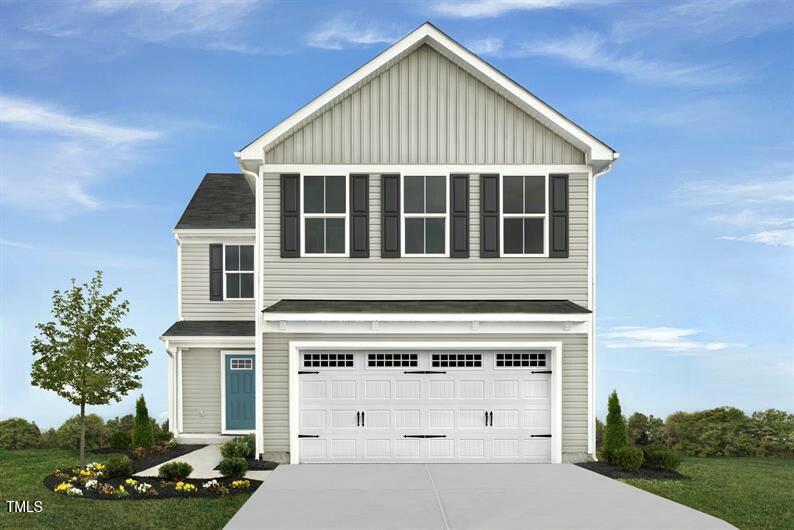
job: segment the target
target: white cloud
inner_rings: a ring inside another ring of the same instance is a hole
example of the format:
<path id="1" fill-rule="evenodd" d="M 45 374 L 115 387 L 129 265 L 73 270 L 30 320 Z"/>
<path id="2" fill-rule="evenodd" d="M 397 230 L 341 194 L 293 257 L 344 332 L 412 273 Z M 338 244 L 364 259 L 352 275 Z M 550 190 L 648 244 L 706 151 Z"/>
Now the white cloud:
<path id="1" fill-rule="evenodd" d="M 679 192 L 685 203 L 709 211 L 705 219 L 723 230 L 740 231 L 745 233 L 724 234 L 717 237 L 722 240 L 754 243 L 779 247 L 794 247 L 794 177 L 747 180 L 739 182 L 723 182 L 712 180 L 705 180 L 685 183 Z"/>
<path id="2" fill-rule="evenodd" d="M 161 133 L 155 130 L 122 126 L 103 119 L 76 114 L 45 104 L 23 99 L 0 95 L 0 133 L 4 128 L 17 130 L 0 143 L 0 203 L 16 207 L 27 212 L 43 213 L 52 219 L 63 219 L 84 210 L 95 210 L 110 206 L 109 202 L 99 199 L 91 191 L 99 182 L 111 178 L 144 157 L 142 146 L 161 137 Z M 109 149 L 114 153 L 108 157 Z"/>
<path id="3" fill-rule="evenodd" d="M 513 11 L 528 11 L 548 9 L 559 9 L 598 5 L 611 3 L 616 0 L 468 0 L 460 1 L 440 0 L 431 5 L 431 9 L 441 15 L 458 18 L 484 18 L 497 17 Z"/>
<path id="4" fill-rule="evenodd" d="M 481 39 L 466 42 L 466 47 L 475 54 L 482 55 L 496 55 L 503 49 L 503 39 L 499 38 L 485 38 Z"/>
<path id="5" fill-rule="evenodd" d="M 309 46 L 324 49 L 339 50 L 351 46 L 357 46 L 384 43 L 391 44 L 400 38 L 398 34 L 373 25 L 365 25 L 340 17 L 331 20 L 310 32 L 305 40 Z"/>
<path id="6" fill-rule="evenodd" d="M 0 95 L 0 124 L 4 124 L 33 130 L 51 133 L 63 137 L 87 137 L 109 143 L 132 143 L 149 140 L 153 140 L 159 137 L 159 133 L 149 130 L 118 126 L 102 120 L 78 116 L 64 112 L 54 107 L 33 102 L 29 100 Z"/>
<path id="7" fill-rule="evenodd" d="M 20 242 L 4 239 L 0 239 L 0 246 L 4 246 L 14 248 L 31 250 L 37 247 L 26 243 Z"/>
<path id="8" fill-rule="evenodd" d="M 576 66 L 592 70 L 609 72 L 639 82 L 680 86 L 706 86 L 732 84 L 743 80 L 743 76 L 736 70 L 717 65 L 659 61 L 646 58 L 639 52 L 628 55 L 623 55 L 610 49 L 605 38 L 597 33 L 589 32 L 578 32 L 567 38 L 554 41 L 539 41 L 522 45 L 518 48 L 517 55 L 531 55 L 555 57 L 566 61 Z"/>
<path id="9" fill-rule="evenodd" d="M 724 342 L 710 342 L 695 340 L 693 336 L 700 334 L 700 330 L 694 329 L 670 327 L 665 326 L 653 327 L 619 326 L 598 335 L 608 349 L 648 349 L 667 350 L 680 353 L 690 353 L 722 350 L 734 345 Z"/>

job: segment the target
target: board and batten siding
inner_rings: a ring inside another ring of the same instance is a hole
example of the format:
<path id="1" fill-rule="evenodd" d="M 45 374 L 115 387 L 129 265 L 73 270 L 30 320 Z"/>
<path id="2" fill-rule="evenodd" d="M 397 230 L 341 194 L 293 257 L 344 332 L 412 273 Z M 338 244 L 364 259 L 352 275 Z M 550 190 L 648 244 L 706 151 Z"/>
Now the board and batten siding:
<path id="1" fill-rule="evenodd" d="M 253 320 L 255 316 L 255 304 L 253 300 L 234 300 L 210 301 L 209 294 L 209 243 L 203 243 L 183 241 L 181 252 L 181 276 L 182 318 L 186 320 Z M 254 244 L 252 238 L 249 244 Z"/>
<path id="2" fill-rule="evenodd" d="M 350 91 L 264 152 L 267 164 L 585 164 L 584 153 L 480 80 L 430 46 L 426 43 Z"/>
<path id="3" fill-rule="evenodd" d="M 370 175 L 370 215 L 369 220 L 370 258 L 323 257 L 280 258 L 280 221 L 279 212 L 280 180 L 277 174 L 265 174 L 263 182 L 263 308 L 283 299 L 563 299 L 588 307 L 588 174 L 570 174 L 570 252 L 568 258 L 509 257 L 484 259 L 479 256 L 480 230 L 480 180 L 478 174 L 470 177 L 470 257 L 461 259 L 438 257 L 404 257 L 389 259 L 381 259 L 381 180 L 379 175 Z"/>
<path id="4" fill-rule="evenodd" d="M 432 341 L 493 341 L 494 348 L 498 348 L 499 341 L 561 341 L 563 345 L 562 360 L 562 453 L 587 453 L 588 413 L 588 340 L 586 334 L 529 334 L 473 335 L 425 335 L 410 337 L 411 340 Z M 288 342 L 318 340 L 317 334 L 268 333 L 263 335 L 263 431 L 265 451 L 288 452 L 289 447 Z M 357 334 L 341 335 L 323 336 L 325 341 L 404 341 L 408 338 L 404 334 L 365 335 Z"/>
<path id="5" fill-rule="evenodd" d="M 218 349 L 187 349 L 182 352 L 183 433 L 212 433 L 216 434 L 221 432 L 221 388 L 220 353 Z"/>

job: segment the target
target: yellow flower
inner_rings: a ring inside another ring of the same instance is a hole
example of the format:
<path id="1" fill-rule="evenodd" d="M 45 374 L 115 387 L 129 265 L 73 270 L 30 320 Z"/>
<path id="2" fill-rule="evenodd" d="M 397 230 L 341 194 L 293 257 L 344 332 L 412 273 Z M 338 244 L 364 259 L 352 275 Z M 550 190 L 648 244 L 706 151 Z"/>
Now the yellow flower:
<path id="1" fill-rule="evenodd" d="M 124 483 L 130 486 L 135 486 L 138 482 L 135 480 L 131 478 L 128 478 Z"/>
<path id="2" fill-rule="evenodd" d="M 246 488 L 250 487 L 250 481 L 248 480 L 236 480 L 231 483 L 231 487 L 234 488 Z"/>

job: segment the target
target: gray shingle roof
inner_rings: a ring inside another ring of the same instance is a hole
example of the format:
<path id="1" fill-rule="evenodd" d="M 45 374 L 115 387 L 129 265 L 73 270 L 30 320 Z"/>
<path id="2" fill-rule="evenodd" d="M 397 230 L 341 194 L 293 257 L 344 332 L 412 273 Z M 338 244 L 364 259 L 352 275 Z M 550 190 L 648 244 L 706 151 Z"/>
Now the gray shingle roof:
<path id="1" fill-rule="evenodd" d="M 211 228 L 228 229 L 255 228 L 255 203 L 254 192 L 243 174 L 231 173 L 207 173 L 203 179 L 177 224 L 175 229 L 194 229 Z"/>
<path id="2" fill-rule="evenodd" d="M 255 321 L 177 321 L 162 335 L 166 337 L 203 336 L 233 336 L 237 337 L 248 336 L 255 336 Z"/>
<path id="3" fill-rule="evenodd" d="M 328 313 L 463 313 L 509 313 L 582 314 L 591 313 L 587 309 L 567 300 L 282 300 L 264 309 L 263 312 Z"/>

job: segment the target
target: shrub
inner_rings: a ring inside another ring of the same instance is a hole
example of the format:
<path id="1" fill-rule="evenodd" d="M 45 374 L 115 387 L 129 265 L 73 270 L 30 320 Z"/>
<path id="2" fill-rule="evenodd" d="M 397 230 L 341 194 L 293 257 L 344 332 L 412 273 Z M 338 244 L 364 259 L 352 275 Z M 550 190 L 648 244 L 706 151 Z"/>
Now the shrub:
<path id="1" fill-rule="evenodd" d="M 143 395 L 136 401 L 136 412 L 132 437 L 132 443 L 134 447 L 143 447 L 147 448 L 154 444 L 154 438 L 152 424 L 148 414 L 148 410 Z"/>
<path id="2" fill-rule="evenodd" d="M 90 450 L 100 447 L 107 447 L 109 439 L 107 429 L 104 420 L 99 416 L 95 414 L 89 414 L 85 416 L 85 448 Z M 64 449 L 78 449 L 80 442 L 80 417 L 77 415 L 68 419 L 58 429 L 55 434 L 55 446 Z"/>
<path id="3" fill-rule="evenodd" d="M 152 421 L 154 437 L 156 443 L 162 445 L 173 438 L 173 434 L 169 430 L 168 423 L 167 419 L 162 426 L 158 425 L 154 418 Z"/>
<path id="4" fill-rule="evenodd" d="M 600 419 L 596 418 L 595 423 L 595 437 L 596 449 L 599 450 L 603 448 L 604 423 Z"/>
<path id="5" fill-rule="evenodd" d="M 225 477 L 236 479 L 242 479 L 247 471 L 247 463 L 244 458 L 236 457 L 227 457 L 220 462 L 219 469 L 220 473 Z"/>
<path id="6" fill-rule="evenodd" d="M 119 431 L 126 433 L 131 440 L 134 423 L 134 417 L 131 413 L 121 417 L 118 417 L 108 420 L 106 425 L 109 433 L 113 433 Z"/>
<path id="7" fill-rule="evenodd" d="M 794 415 L 781 410 L 769 409 L 764 411 L 754 412 L 750 418 L 749 433 L 755 448 L 755 452 L 761 455 L 784 456 L 794 456 Z"/>
<path id="8" fill-rule="evenodd" d="M 663 419 L 654 417 L 653 415 L 647 416 L 639 412 L 636 412 L 629 417 L 627 424 L 627 430 L 629 441 L 636 445 L 651 445 L 661 443 L 664 427 Z"/>
<path id="9" fill-rule="evenodd" d="M 42 432 L 39 441 L 39 448 L 57 448 L 57 431 L 53 428 L 51 428 L 46 431 Z"/>
<path id="10" fill-rule="evenodd" d="M 180 461 L 170 462 L 160 465 L 158 476 L 163 479 L 174 481 L 180 481 L 185 479 L 192 473 L 193 469 L 191 465 L 186 462 Z"/>
<path id="11" fill-rule="evenodd" d="M 642 466 L 643 460 L 643 452 L 640 448 L 628 446 L 616 450 L 611 453 L 612 458 L 612 462 L 622 468 L 623 470 L 631 472 L 636 471 Z"/>
<path id="12" fill-rule="evenodd" d="M 110 446 L 114 448 L 121 449 L 129 449 L 131 444 L 131 440 L 129 435 L 121 430 L 113 431 L 110 437 Z"/>
<path id="13" fill-rule="evenodd" d="M 37 446 L 41 434 L 39 429 L 36 425 L 21 418 L 11 418 L 0 422 L 0 448 L 5 449 L 29 449 Z"/>
<path id="14" fill-rule="evenodd" d="M 133 464 L 129 458 L 125 455 L 117 455 L 110 458 L 106 464 L 104 473 L 107 478 L 126 478 L 131 476 L 134 472 Z"/>
<path id="15" fill-rule="evenodd" d="M 625 421 L 622 415 L 620 403 L 616 390 L 609 395 L 608 406 L 608 412 L 604 434 L 604 439 L 603 454 L 606 460 L 611 463 L 615 463 L 612 455 L 619 450 L 628 446 L 628 439 Z"/>
<path id="16" fill-rule="evenodd" d="M 254 452 L 254 439 L 253 435 L 248 435 L 233 439 L 225 443 L 221 447 L 221 453 L 224 458 L 239 458 L 248 459 L 252 457 Z"/>
<path id="17" fill-rule="evenodd" d="M 643 467 L 654 469 L 667 470 L 672 471 L 677 469 L 682 462 L 682 458 L 680 454 L 672 450 L 658 446 L 647 446 L 642 448 L 643 454 Z"/>

